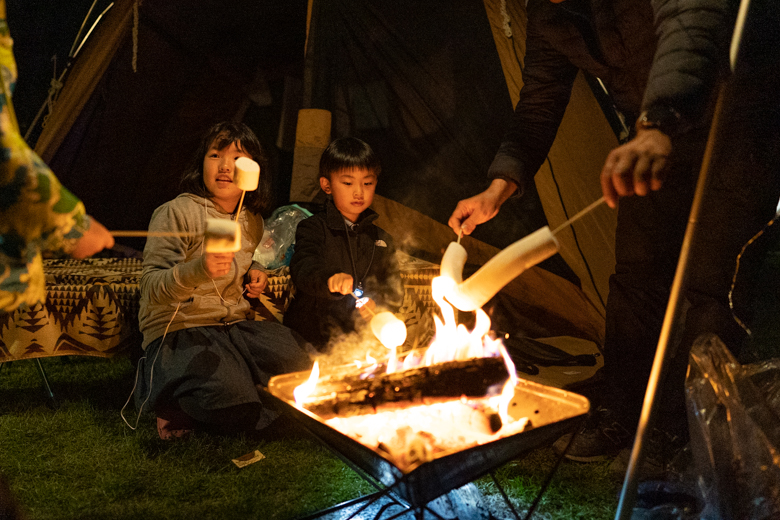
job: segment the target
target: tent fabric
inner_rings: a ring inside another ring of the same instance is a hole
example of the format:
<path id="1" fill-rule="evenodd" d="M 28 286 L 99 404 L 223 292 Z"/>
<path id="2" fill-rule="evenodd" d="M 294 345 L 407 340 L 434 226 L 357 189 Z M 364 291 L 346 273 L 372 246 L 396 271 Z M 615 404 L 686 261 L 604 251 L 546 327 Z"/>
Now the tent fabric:
<path id="1" fill-rule="evenodd" d="M 427 2 L 424 8 L 411 1 L 391 3 L 344 0 L 313 1 L 307 60 L 311 78 L 311 107 L 333 111 L 332 136 L 354 135 L 371 143 L 383 159 L 384 174 L 378 185 L 377 193 L 444 224 L 458 201 L 480 192 L 487 186 L 485 174 L 502 137 L 522 84 L 525 12 L 521 2 L 485 1 L 483 6 L 469 2 Z M 478 227 L 473 236 L 480 242 L 500 249 L 549 222 L 553 228 L 601 196 L 598 176 L 606 154 L 618 142 L 584 78 L 579 77 L 575 87 L 571 103 L 547 163 L 537 176 L 537 192 L 509 200 L 494 219 Z M 558 256 L 541 265 L 548 270 L 580 285 L 603 315 L 613 261 L 615 214 L 604 205 L 560 234 L 562 263 Z M 428 251 L 440 255 L 440 229 L 425 231 L 415 225 L 417 235 L 407 240 L 429 244 Z M 294 171 L 294 184 L 315 184 L 316 170 Z M 480 247 L 479 262 L 490 248 Z"/>
<path id="2" fill-rule="evenodd" d="M 37 148 L 65 184 L 84 201 L 88 211 L 110 229 L 145 229 L 155 208 L 179 193 L 178 182 L 205 130 L 220 120 L 242 120 L 254 129 L 270 156 L 273 176 L 288 159 L 285 151 L 275 147 L 281 116 L 281 103 L 289 77 L 299 73 L 303 57 L 306 0 L 291 0 L 282 4 L 239 0 L 227 7 L 217 0 L 147 0 L 140 5 L 137 52 L 137 71 L 133 71 L 132 0 L 120 0 L 107 14 L 85 46 L 65 84 Z M 126 239 L 122 242 L 141 250 L 144 240 Z M 111 60 L 108 47 L 116 48 Z M 271 184 L 285 181 L 274 177 Z"/>
<path id="3" fill-rule="evenodd" d="M 437 264 L 446 245 L 456 238 L 445 222 L 458 200 L 482 191 L 486 185 L 486 173 L 512 111 L 512 92 L 521 85 L 518 79 L 507 89 L 506 66 L 500 50 L 485 6 L 461 0 L 443 2 L 330 0 L 313 2 L 307 65 L 314 69 L 303 71 L 307 9 L 306 0 L 287 1 L 284 6 L 243 0 L 228 8 L 216 0 L 145 0 L 140 7 L 137 72 L 132 71 L 132 0 L 118 0 L 73 67 L 38 148 L 65 184 L 83 200 L 89 212 L 111 229 L 145 229 L 153 209 L 178 193 L 178 179 L 205 128 L 223 119 L 243 120 L 253 128 L 272 155 L 276 189 L 284 188 L 286 156 L 275 144 L 282 141 L 282 129 L 298 111 L 289 87 L 300 73 L 305 108 L 326 110 L 332 115 L 331 136 L 352 135 L 368 140 L 382 159 L 383 169 L 374 206 L 381 216 L 379 223 L 407 250 Z M 506 291 L 514 308 L 524 308 L 539 320 L 562 324 L 563 332 L 541 324 L 534 331 L 549 336 L 569 333 L 599 343 L 603 337 L 603 308 L 589 290 L 587 268 L 578 272 L 585 292 L 579 289 L 577 277 L 559 256 L 517 278 Z M 571 110 L 550 157 L 561 193 L 540 191 L 545 198 L 563 199 L 569 215 L 594 200 L 576 184 L 582 164 L 597 173 L 592 150 L 612 146 L 583 141 L 605 121 L 584 82 L 573 94 L 573 105 L 583 103 L 588 109 Z M 477 266 L 520 237 L 546 224 L 545 210 L 553 223 L 565 220 L 564 210 L 552 211 L 535 194 L 507 202 L 499 216 L 462 242 L 469 252 L 469 263 Z M 567 262 L 574 266 L 582 259 L 563 250 Z M 609 240 L 596 229 L 590 242 Z M 570 181 L 561 181 L 570 168 L 575 172 Z M 304 136 L 311 128 L 299 128 L 296 135 Z M 509 43 L 520 44 L 518 35 Z"/>
<path id="4" fill-rule="evenodd" d="M 132 19 L 134 0 L 116 0 L 104 22 L 96 27 L 96 32 L 90 36 L 90 59 L 76 61 L 68 77 L 68 88 L 64 90 L 57 100 L 58 107 L 47 120 L 35 147 L 35 151 L 48 164 L 70 129 L 108 67 L 129 27 Z"/>
<path id="5" fill-rule="evenodd" d="M 606 155 L 619 143 L 584 77 L 580 74 L 576 80 L 568 107 L 547 161 L 534 178 L 549 226 L 554 229 L 601 196 L 599 176 Z M 603 204 L 571 227 L 556 235 L 561 243 L 560 254 L 578 276 L 583 290 L 594 302 L 603 314 L 608 291 L 608 280 L 614 266 L 614 235 L 616 223 L 616 213 Z M 513 106 L 517 103 L 523 83 L 522 76 L 523 57 L 525 53 L 525 32 L 526 14 L 523 2 L 508 2 L 504 0 L 483 0 Z"/>

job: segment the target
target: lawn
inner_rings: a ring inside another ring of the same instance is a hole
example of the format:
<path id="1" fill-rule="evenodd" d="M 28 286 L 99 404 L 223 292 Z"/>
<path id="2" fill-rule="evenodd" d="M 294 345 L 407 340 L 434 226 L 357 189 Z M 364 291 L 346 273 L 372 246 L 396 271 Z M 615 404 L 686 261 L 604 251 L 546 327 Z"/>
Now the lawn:
<path id="1" fill-rule="evenodd" d="M 52 409 L 33 360 L 6 363 L 0 371 L 0 470 L 30 520 L 77 519 L 259 519 L 290 520 L 303 517 L 375 490 L 335 455 L 290 422 L 278 430 L 278 438 L 263 441 L 202 435 L 170 443 L 158 439 L 152 416 L 143 416 L 134 432 L 119 416 L 133 386 L 134 368 L 128 358 L 105 359 L 75 356 L 42 360 L 59 406 Z M 620 483 L 608 473 L 608 463 L 580 464 L 566 461 L 559 467 L 533 518 L 560 519 L 605 519 L 614 517 Z M 496 470 L 495 475 L 522 516 L 557 460 L 551 448 L 543 447 Z M 486 508 L 498 518 L 511 517 L 491 477 L 476 481 Z M 231 460 L 258 449 L 266 458 L 240 469 Z M 130 405 L 124 415 L 132 425 L 136 422 L 135 408 Z"/>

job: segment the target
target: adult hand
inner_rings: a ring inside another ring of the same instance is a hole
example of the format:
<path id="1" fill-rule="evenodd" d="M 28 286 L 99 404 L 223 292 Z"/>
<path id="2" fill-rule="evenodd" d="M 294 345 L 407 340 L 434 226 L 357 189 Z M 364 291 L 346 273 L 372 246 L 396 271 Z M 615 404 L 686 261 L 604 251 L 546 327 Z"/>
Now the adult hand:
<path id="1" fill-rule="evenodd" d="M 337 293 L 344 295 L 350 294 L 353 290 L 353 278 L 351 275 L 344 273 L 338 273 L 328 278 L 328 288 L 330 292 Z"/>
<path id="2" fill-rule="evenodd" d="M 233 252 L 225 253 L 212 253 L 206 252 L 203 258 L 204 267 L 210 278 L 217 278 L 228 274 L 231 268 L 234 256 Z"/>
<path id="3" fill-rule="evenodd" d="M 112 248 L 115 243 L 114 237 L 110 233 L 103 225 L 93 218 L 90 217 L 90 225 L 81 238 L 78 239 L 74 248 L 70 253 L 73 258 L 78 259 L 86 258 L 107 248 Z"/>
<path id="4" fill-rule="evenodd" d="M 667 135 L 656 129 L 640 129 L 635 137 L 627 143 L 611 151 L 607 158 L 601 173 L 601 187 L 607 203 L 610 207 L 615 208 L 619 197 L 633 195 L 645 196 L 651 190 L 656 191 L 662 187 L 668 167 L 668 158 L 672 150 L 671 140 Z"/>
<path id="5" fill-rule="evenodd" d="M 376 307 L 376 303 L 370 298 L 366 298 L 364 303 L 358 309 L 360 315 L 363 320 L 368 321 L 374 316 Z"/>
<path id="6" fill-rule="evenodd" d="M 245 285 L 247 291 L 246 293 L 247 297 L 256 298 L 263 292 L 267 285 L 268 278 L 266 273 L 258 269 L 250 269 L 248 274 L 250 282 Z"/>
<path id="7" fill-rule="evenodd" d="M 460 236 L 461 231 L 466 235 L 470 235 L 477 226 L 495 217 L 501 206 L 517 189 L 517 185 L 504 179 L 498 178 L 493 180 L 487 190 L 470 198 L 459 201 L 447 224 Z"/>

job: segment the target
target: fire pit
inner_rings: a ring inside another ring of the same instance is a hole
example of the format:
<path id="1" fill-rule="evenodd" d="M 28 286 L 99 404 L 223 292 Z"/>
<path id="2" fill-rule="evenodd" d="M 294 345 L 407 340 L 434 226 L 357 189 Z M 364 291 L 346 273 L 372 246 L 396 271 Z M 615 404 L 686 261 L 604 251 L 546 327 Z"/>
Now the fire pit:
<path id="1" fill-rule="evenodd" d="M 380 362 L 372 356 L 368 369 L 356 360 L 357 372 L 350 364 L 321 376 L 318 361 L 311 371 L 280 375 L 269 380 L 268 392 L 286 405 L 291 416 L 381 491 L 417 510 L 420 517 L 429 502 L 486 474 L 522 454 L 574 430 L 590 407 L 587 399 L 577 394 L 517 378 L 514 365 L 501 340 L 490 332 L 490 319 L 480 307 L 486 289 L 480 285 L 466 291 L 468 281 L 459 283 L 465 255 L 464 251 L 453 260 L 445 254 L 441 275 L 432 281 L 432 297 L 440 306 L 441 316 L 435 315 L 436 333 L 434 340 L 422 351 L 397 352 L 406 337 L 405 325 L 387 311 L 374 315 L 370 327 L 375 337 L 388 349 L 386 361 Z M 447 301 L 458 301 L 464 309 L 476 311 L 474 326 L 471 331 L 457 321 L 455 309 Z M 493 268 L 484 278 L 492 283 L 490 291 L 500 286 L 491 273 L 505 270 Z"/>
<path id="2" fill-rule="evenodd" d="M 328 425 L 323 418 L 296 406 L 293 391 L 310 377 L 308 371 L 275 376 L 269 381 L 268 392 L 282 403 L 289 414 L 319 440 L 352 466 L 364 477 L 368 476 L 387 487 L 389 491 L 413 508 L 421 509 L 429 502 L 486 474 L 523 454 L 574 430 L 580 418 L 589 411 L 589 401 L 580 395 L 521 379 L 517 381 L 514 397 L 510 404 L 509 414 L 516 419 L 527 417 L 530 422 L 524 431 L 461 450 L 438 453 L 431 460 L 407 467 L 399 467 L 381 450 L 367 446 Z"/>

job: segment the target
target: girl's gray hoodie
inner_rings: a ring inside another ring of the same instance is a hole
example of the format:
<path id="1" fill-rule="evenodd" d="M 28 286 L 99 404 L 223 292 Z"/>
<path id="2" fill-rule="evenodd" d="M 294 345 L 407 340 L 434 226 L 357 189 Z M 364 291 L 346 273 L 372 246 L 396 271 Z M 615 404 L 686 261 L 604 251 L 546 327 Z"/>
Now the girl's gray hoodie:
<path id="1" fill-rule="evenodd" d="M 260 268 L 259 264 L 253 265 L 252 257 L 263 233 L 263 218 L 242 208 L 238 220 L 241 231 L 241 250 L 236 253 L 230 272 L 222 277 L 211 279 L 205 270 L 203 262 L 206 218 L 231 219 L 230 215 L 207 199 L 193 194 L 185 193 L 157 208 L 153 214 L 149 227 L 149 231 L 181 231 L 192 235 L 179 237 L 149 237 L 144 248 L 143 270 L 140 286 L 141 295 L 139 317 L 140 329 L 143 335 L 143 348 L 165 333 L 167 327 L 169 332 L 194 327 L 219 325 L 247 319 L 253 315 L 249 303 L 242 295 L 245 275 L 251 267 Z"/>

